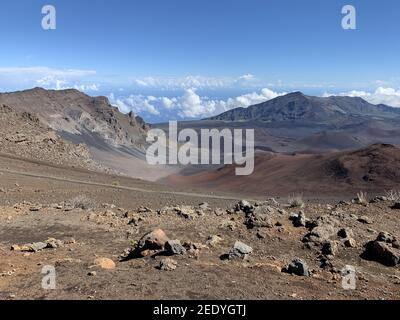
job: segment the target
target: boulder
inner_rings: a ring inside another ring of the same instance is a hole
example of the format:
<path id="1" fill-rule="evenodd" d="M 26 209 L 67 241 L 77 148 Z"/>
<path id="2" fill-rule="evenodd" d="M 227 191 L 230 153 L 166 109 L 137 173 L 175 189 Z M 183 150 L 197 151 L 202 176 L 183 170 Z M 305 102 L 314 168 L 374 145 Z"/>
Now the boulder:
<path id="1" fill-rule="evenodd" d="M 375 241 L 371 241 L 367 243 L 364 247 L 365 247 L 365 251 L 362 255 L 367 259 L 379 262 L 387 266 L 395 266 L 400 264 L 400 250 L 394 237 L 387 233 L 380 233 Z"/>
<path id="2" fill-rule="evenodd" d="M 186 249 L 184 248 L 179 240 L 168 240 L 165 244 L 165 249 L 168 254 L 173 255 L 183 255 L 186 253 Z"/>
<path id="3" fill-rule="evenodd" d="M 297 258 L 290 263 L 287 269 L 287 272 L 298 276 L 304 276 L 308 277 L 310 275 L 309 270 L 309 268 L 307 264 L 304 260 Z"/>
<path id="4" fill-rule="evenodd" d="M 291 217 L 292 222 L 293 220 L 293 225 L 296 227 L 305 227 L 307 222 L 307 220 L 304 212 L 302 211 L 300 211 L 299 214 L 292 216 Z"/>
<path id="5" fill-rule="evenodd" d="M 239 258 L 240 259 L 247 259 L 248 255 L 252 253 L 253 251 L 253 249 L 249 246 L 239 241 L 236 241 L 236 242 L 232 248 L 229 253 L 229 259 L 231 260 Z"/>
<path id="6" fill-rule="evenodd" d="M 140 252 L 148 250 L 161 250 L 164 248 L 165 244 L 169 239 L 165 233 L 162 229 L 157 229 L 143 236 L 139 241 L 136 247 L 136 252 Z"/>
<path id="7" fill-rule="evenodd" d="M 245 222 L 246 226 L 250 229 L 255 228 L 271 228 L 273 227 L 273 223 L 271 219 L 271 215 L 274 213 L 274 209 L 269 206 L 258 206 L 260 207 L 256 207 L 253 211 L 246 214 L 246 218 Z"/>
<path id="8" fill-rule="evenodd" d="M 327 240 L 329 241 L 324 242 L 322 248 L 322 253 L 325 255 L 329 255 L 333 256 L 337 254 L 338 250 L 338 243 L 335 241 Z"/>

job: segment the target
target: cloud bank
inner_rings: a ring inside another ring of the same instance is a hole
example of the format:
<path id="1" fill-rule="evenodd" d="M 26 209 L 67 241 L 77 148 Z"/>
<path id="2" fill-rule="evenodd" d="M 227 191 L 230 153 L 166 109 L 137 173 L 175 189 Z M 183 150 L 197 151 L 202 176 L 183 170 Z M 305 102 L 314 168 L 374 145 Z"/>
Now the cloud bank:
<path id="1" fill-rule="evenodd" d="M 196 93 L 196 89 L 185 89 L 182 95 L 174 97 L 160 97 L 137 95 L 131 95 L 127 97 L 116 97 L 114 93 L 110 95 L 110 101 L 123 112 L 133 111 L 137 114 L 143 113 L 147 113 L 151 115 L 158 116 L 165 112 L 169 112 L 173 111 L 179 118 L 200 118 L 209 117 L 239 107 L 246 107 L 272 99 L 287 93 L 284 92 L 275 92 L 267 88 L 263 89 L 259 92 L 254 92 L 225 100 L 217 100 L 206 97 L 202 97 Z"/>

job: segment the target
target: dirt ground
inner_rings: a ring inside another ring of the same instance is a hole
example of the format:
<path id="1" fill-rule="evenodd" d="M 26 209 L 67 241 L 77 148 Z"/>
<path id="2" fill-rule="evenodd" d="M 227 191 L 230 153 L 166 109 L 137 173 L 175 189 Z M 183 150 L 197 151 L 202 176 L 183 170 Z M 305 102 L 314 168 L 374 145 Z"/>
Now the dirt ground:
<path id="1" fill-rule="evenodd" d="M 307 203 L 302 210 L 310 220 L 324 215 L 334 217 L 339 223 L 338 228 L 348 228 L 354 232 L 355 247 L 340 245 L 338 251 L 330 260 L 330 268 L 321 268 L 321 248 L 317 246 L 308 247 L 302 240 L 310 231 L 304 227 L 295 227 L 290 219 L 290 213 L 301 209 L 287 207 L 284 198 L 270 206 L 277 212 L 273 217 L 274 224 L 266 228 L 248 229 L 245 223 L 245 214 L 228 212 L 241 199 L 237 195 L 198 193 L 194 190 L 177 190 L 143 181 L 80 170 L 53 166 L 7 157 L 0 157 L 0 299 L 400 299 L 400 266 L 391 267 L 361 258 L 365 243 L 374 240 L 382 230 L 398 237 L 400 228 L 400 210 L 391 209 L 393 203 L 385 201 L 364 206 L 350 203 Z M 151 256 L 124 261 L 119 258 L 145 234 L 160 227 L 169 238 L 195 244 L 196 249 L 191 253 L 171 257 L 178 263 L 175 271 L 162 271 L 157 268 L 165 257 L 163 252 Z M 12 246 L 45 241 L 50 238 L 68 241 L 58 248 L 48 248 L 35 252 L 11 250 Z M 221 260 L 238 240 L 252 247 L 253 251 L 246 260 Z M 201 213 L 188 218 L 168 209 L 160 214 L 156 211 L 166 206 L 191 206 L 195 208 L 205 201 L 210 206 Z M 295 258 L 302 258 L 310 267 L 310 277 L 295 276 L 281 271 Z M 355 290 L 343 290 L 340 270 L 347 264 L 356 268 L 357 281 Z M 56 290 L 42 289 L 43 266 L 54 266 L 56 271 Z M 115 268 L 108 270 L 95 265 L 94 260 L 99 257 L 114 260 Z M 84 208 L 70 207 L 71 200 L 82 195 L 91 204 Z M 222 241 L 212 245 L 207 242 L 211 235 L 218 235 Z M 362 215 L 370 220 L 367 224 L 359 221 Z M 266 198 L 247 199 L 251 202 L 268 200 Z M 334 239 L 340 243 L 335 234 Z"/>

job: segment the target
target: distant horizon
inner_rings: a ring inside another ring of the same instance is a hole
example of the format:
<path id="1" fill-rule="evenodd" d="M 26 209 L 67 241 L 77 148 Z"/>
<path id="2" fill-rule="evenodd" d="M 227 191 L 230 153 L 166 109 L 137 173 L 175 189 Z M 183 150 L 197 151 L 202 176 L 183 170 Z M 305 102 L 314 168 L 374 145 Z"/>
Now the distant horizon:
<path id="1" fill-rule="evenodd" d="M 400 48 L 397 38 L 399 2 L 395 0 L 373 1 L 353 0 L 349 3 L 356 9 L 355 30 L 345 30 L 342 25 L 344 1 L 340 0 L 325 2 L 310 0 L 303 2 L 290 0 L 212 1 L 190 2 L 179 0 L 163 1 L 159 0 L 137 1 L 116 0 L 112 3 L 105 0 L 97 0 L 95 14 L 91 2 L 53 0 L 48 4 L 54 7 L 55 28 L 48 30 L 42 28 L 46 10 L 41 0 L 17 0 L 1 4 L 2 11 L 12 13 L 3 16 L 0 22 L 0 32 L 3 49 L 0 53 L 0 91 L 16 91 L 39 86 L 49 89 L 75 88 L 87 93 L 106 96 L 124 112 L 132 111 L 150 122 L 197 119 L 212 116 L 236 107 L 246 107 L 294 91 L 301 91 L 314 96 L 338 95 L 359 96 L 372 103 L 400 107 L 400 62 L 396 54 Z"/>

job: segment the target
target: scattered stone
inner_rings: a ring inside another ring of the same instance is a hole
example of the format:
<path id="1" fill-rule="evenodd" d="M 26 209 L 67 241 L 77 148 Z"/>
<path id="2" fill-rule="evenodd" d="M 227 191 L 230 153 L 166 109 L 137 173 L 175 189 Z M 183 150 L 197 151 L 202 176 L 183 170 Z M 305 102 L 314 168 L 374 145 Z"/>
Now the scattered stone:
<path id="1" fill-rule="evenodd" d="M 33 206 L 29 208 L 29 211 L 33 212 L 37 212 L 41 210 L 42 209 L 41 206 Z"/>
<path id="2" fill-rule="evenodd" d="M 392 209 L 400 210 L 400 202 L 396 202 L 392 207 Z"/>
<path id="3" fill-rule="evenodd" d="M 376 240 L 381 242 L 390 243 L 396 242 L 396 237 L 391 234 L 387 232 L 380 232 Z"/>
<path id="4" fill-rule="evenodd" d="M 212 235 L 210 236 L 209 236 L 207 241 L 206 244 L 212 247 L 215 247 L 223 240 L 220 236 L 216 235 Z"/>
<path id="5" fill-rule="evenodd" d="M 140 213 L 148 213 L 148 214 L 153 212 L 152 209 L 151 209 L 147 207 L 142 206 L 138 208 L 137 212 Z"/>
<path id="6" fill-rule="evenodd" d="M 346 247 L 351 248 L 355 248 L 357 245 L 356 241 L 352 238 L 350 237 L 346 239 L 345 238 L 344 244 Z"/>
<path id="7" fill-rule="evenodd" d="M 232 248 L 229 253 L 229 259 L 232 260 L 237 258 L 242 259 L 247 259 L 249 254 L 253 253 L 253 249 L 249 246 L 239 241 L 236 241 L 236 242 Z"/>
<path id="8" fill-rule="evenodd" d="M 47 240 L 46 239 L 47 247 L 47 248 L 51 248 L 53 249 L 57 248 L 62 247 L 64 246 L 64 242 L 60 240 L 52 238 L 51 238 Z"/>
<path id="9" fill-rule="evenodd" d="M 6 193 L 6 190 L 4 188 L 0 188 L 0 193 Z"/>
<path id="10" fill-rule="evenodd" d="M 358 220 L 360 222 L 364 224 L 373 224 L 372 218 L 371 220 L 369 217 L 365 216 L 361 216 Z"/>
<path id="11" fill-rule="evenodd" d="M 297 258 L 292 261 L 292 263 L 288 265 L 287 271 L 288 273 L 293 274 L 299 276 L 304 276 L 308 277 L 310 275 L 309 270 L 309 268 L 306 262 L 301 259 Z"/>
<path id="12" fill-rule="evenodd" d="M 174 271 L 177 267 L 178 263 L 174 260 L 170 258 L 166 258 L 162 260 L 161 261 L 159 267 L 160 270 L 165 271 Z"/>
<path id="13" fill-rule="evenodd" d="M 170 240 L 169 239 L 166 235 L 164 231 L 161 229 L 157 229 L 153 231 L 149 233 L 148 233 L 141 238 L 138 243 L 135 250 L 138 254 L 147 250 L 156 251 L 164 249 L 165 243 Z"/>
<path id="14" fill-rule="evenodd" d="M 326 255 L 334 256 L 337 254 L 338 250 L 338 243 L 335 241 L 327 240 L 329 241 L 324 242 L 322 249 L 322 253 Z"/>
<path id="15" fill-rule="evenodd" d="M 353 231 L 351 229 L 343 228 L 339 230 L 337 234 L 339 237 L 344 238 L 344 239 L 349 238 L 354 236 Z"/>
<path id="16" fill-rule="evenodd" d="M 182 255 L 186 254 L 186 249 L 184 248 L 179 240 L 168 240 L 165 244 L 165 249 L 168 254 L 173 255 Z"/>
<path id="17" fill-rule="evenodd" d="M 271 219 L 271 215 L 274 213 L 274 209 L 272 207 L 268 206 L 260 206 L 255 208 L 252 212 L 247 213 L 246 216 L 245 224 L 249 229 L 258 228 L 272 228 L 273 224 Z"/>
<path id="18" fill-rule="evenodd" d="M 299 214 L 295 215 L 294 215 L 290 217 L 293 222 L 293 225 L 296 227 L 306 227 L 307 220 L 304 212 L 302 211 L 300 211 Z"/>
<path id="19" fill-rule="evenodd" d="M 214 214 L 217 216 L 222 216 L 227 212 L 222 209 L 218 208 L 214 210 Z"/>
<path id="20" fill-rule="evenodd" d="M 41 242 L 35 242 L 37 243 L 26 244 L 21 246 L 19 245 L 12 245 L 11 249 L 12 251 L 29 252 L 33 252 L 35 253 L 44 249 L 47 248 L 47 243 Z"/>
<path id="21" fill-rule="evenodd" d="M 99 267 L 103 269 L 110 270 L 115 269 L 116 265 L 115 265 L 114 261 L 108 258 L 98 258 L 94 260 L 94 263 L 96 267 Z"/>
<path id="22" fill-rule="evenodd" d="M 267 233 L 261 230 L 256 233 L 258 234 L 256 234 L 259 239 L 265 239 L 267 237 Z"/>
<path id="23" fill-rule="evenodd" d="M 199 208 L 202 210 L 208 210 L 209 208 L 209 204 L 206 202 L 199 204 Z"/>
<path id="24" fill-rule="evenodd" d="M 92 271 L 88 273 L 88 276 L 97 276 L 97 272 L 96 271 Z"/>
<path id="25" fill-rule="evenodd" d="M 235 230 L 237 226 L 235 222 L 230 220 L 224 220 L 224 222 L 223 220 L 219 226 L 220 229 L 227 229 L 231 231 L 234 231 Z"/>
<path id="26" fill-rule="evenodd" d="M 195 210 L 193 207 L 189 206 L 181 206 L 183 207 L 178 207 L 175 209 L 178 215 L 181 216 L 186 219 L 190 220 L 194 220 L 196 211 Z"/>
<path id="27" fill-rule="evenodd" d="M 236 206 L 236 208 L 235 208 L 237 212 L 242 211 L 245 213 L 250 213 L 252 212 L 254 208 L 249 202 L 245 200 L 241 200 Z"/>
<path id="28" fill-rule="evenodd" d="M 334 235 L 335 235 L 335 228 L 333 225 L 329 224 L 325 224 L 325 225 L 318 226 L 312 229 L 310 233 L 306 235 L 303 239 L 303 242 L 309 242 L 320 243 L 327 240 Z"/>

